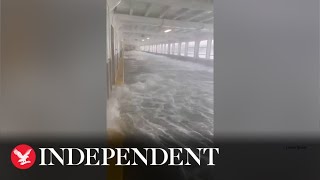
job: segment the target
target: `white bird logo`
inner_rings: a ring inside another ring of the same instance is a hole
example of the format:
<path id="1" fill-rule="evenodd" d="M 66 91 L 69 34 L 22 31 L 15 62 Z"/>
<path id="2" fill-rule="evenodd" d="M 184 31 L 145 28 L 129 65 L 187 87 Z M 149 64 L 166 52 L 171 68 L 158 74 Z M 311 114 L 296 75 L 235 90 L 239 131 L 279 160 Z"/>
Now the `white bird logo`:
<path id="1" fill-rule="evenodd" d="M 27 150 L 23 156 L 22 153 L 16 149 L 14 149 L 14 154 L 19 158 L 18 163 L 19 161 L 20 165 L 24 165 L 30 163 L 31 163 L 31 161 L 27 161 L 27 160 L 29 157 L 29 155 L 32 150 L 32 149 Z"/>

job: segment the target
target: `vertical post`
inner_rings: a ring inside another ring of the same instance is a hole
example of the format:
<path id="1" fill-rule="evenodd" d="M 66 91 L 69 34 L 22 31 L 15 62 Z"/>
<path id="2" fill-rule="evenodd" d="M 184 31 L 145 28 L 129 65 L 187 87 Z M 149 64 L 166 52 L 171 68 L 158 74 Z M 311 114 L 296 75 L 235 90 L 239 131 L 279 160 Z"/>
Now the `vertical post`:
<path id="1" fill-rule="evenodd" d="M 194 57 L 195 59 L 199 58 L 199 48 L 200 40 L 196 40 L 195 42 L 194 51 Z"/>
<path id="2" fill-rule="evenodd" d="M 171 54 L 174 55 L 174 49 L 175 43 L 171 43 L 172 47 L 171 45 Z"/>
<path id="3" fill-rule="evenodd" d="M 165 50 L 165 44 L 162 44 L 162 54 L 164 54 Z"/>
<path id="4" fill-rule="evenodd" d="M 207 42 L 206 55 L 206 59 L 210 59 L 211 48 L 212 46 L 211 41 L 212 43 L 213 38 L 209 38 Z"/>
<path id="5" fill-rule="evenodd" d="M 185 47 L 185 56 L 188 56 L 188 50 L 189 42 L 186 42 Z"/>

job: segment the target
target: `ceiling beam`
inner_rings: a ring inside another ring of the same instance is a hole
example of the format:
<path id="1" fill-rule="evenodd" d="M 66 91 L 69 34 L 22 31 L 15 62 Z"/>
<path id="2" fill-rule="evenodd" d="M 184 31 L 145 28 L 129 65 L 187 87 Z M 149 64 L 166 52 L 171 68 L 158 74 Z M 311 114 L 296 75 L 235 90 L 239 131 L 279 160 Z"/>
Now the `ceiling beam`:
<path id="1" fill-rule="evenodd" d="M 181 13 L 177 16 L 176 16 L 172 19 L 175 20 L 185 15 L 190 12 L 190 9 L 186 9 L 185 11 Z"/>
<path id="2" fill-rule="evenodd" d="M 134 2 L 131 1 L 133 0 L 129 0 L 129 13 L 127 14 L 132 15 L 133 15 L 133 10 Z"/>
<path id="3" fill-rule="evenodd" d="M 202 16 L 207 15 L 213 12 L 211 11 L 204 11 L 206 12 L 202 12 L 194 16 L 190 17 L 186 19 L 183 20 L 190 21 L 194 19 L 198 18 Z"/>
<path id="4" fill-rule="evenodd" d="M 150 17 L 136 16 L 131 16 L 123 14 L 115 14 L 115 19 L 121 24 L 128 24 L 130 23 L 144 25 L 155 26 L 167 28 L 180 29 L 185 29 L 198 30 L 210 32 L 213 32 L 213 28 L 212 24 L 208 24 L 196 22 L 192 22 L 177 20 L 173 20 L 154 18 Z"/>
<path id="5" fill-rule="evenodd" d="M 133 34 L 140 35 L 140 37 L 145 36 L 151 37 L 168 38 L 183 38 L 188 36 L 186 35 L 181 34 L 183 33 L 179 34 L 175 33 L 173 34 L 169 33 L 171 34 L 164 34 L 160 32 L 144 31 L 128 30 L 122 30 L 121 32 L 124 34 Z"/>
<path id="6" fill-rule="evenodd" d="M 207 2 L 195 0 L 156 0 L 121 0 L 129 2 L 132 1 L 133 3 L 137 2 L 144 3 L 151 3 L 158 6 L 169 6 L 173 8 L 185 8 L 193 10 L 205 10 L 203 11 L 209 10 L 213 10 L 213 1 L 207 1 Z"/>
<path id="7" fill-rule="evenodd" d="M 183 39 L 194 38 L 194 37 L 198 38 L 205 37 L 209 37 L 209 38 L 213 37 L 213 33 L 202 33 L 196 32 L 178 33 L 173 32 L 167 33 L 165 33 L 161 31 L 148 31 L 134 30 L 130 29 L 130 30 L 119 28 L 120 32 L 124 35 L 131 35 L 129 34 L 139 35 L 139 37 L 146 36 L 144 37 L 149 37 L 152 39 L 155 37 L 159 38 L 172 39 Z"/>
<path id="8" fill-rule="evenodd" d="M 122 36 L 125 41 L 133 41 L 141 43 L 150 44 L 155 42 L 159 42 L 174 41 L 179 41 L 179 39 L 177 38 L 168 37 L 164 37 L 154 36 L 149 38 L 151 39 L 147 40 L 146 38 L 148 37 L 141 37 L 141 35 L 137 34 L 123 34 Z M 144 39 L 144 41 L 141 40 Z"/>
<path id="9" fill-rule="evenodd" d="M 145 16 L 147 17 L 150 13 L 151 11 L 151 4 L 148 4 L 147 7 L 146 11 L 144 15 Z"/>
<path id="10" fill-rule="evenodd" d="M 163 19 L 161 18 L 165 18 L 164 17 L 170 9 L 170 6 L 166 6 L 161 13 L 159 17 L 159 18 Z"/>
<path id="11" fill-rule="evenodd" d="M 176 40 L 180 39 L 177 37 L 169 36 L 165 37 L 158 35 L 148 35 L 142 34 L 144 35 L 137 33 L 138 34 L 132 33 L 124 33 L 121 35 L 125 38 L 133 38 L 138 39 L 140 40 L 145 39 L 145 41 L 147 41 L 146 38 L 149 37 L 151 41 L 154 40 L 162 40 L 167 39 Z"/>
<path id="12" fill-rule="evenodd" d="M 122 36 L 125 43 L 129 43 L 128 42 L 136 44 L 145 45 L 156 44 L 160 43 L 177 42 L 184 42 L 193 41 L 196 39 L 200 40 L 205 39 L 211 38 L 213 37 L 203 36 L 196 36 L 196 38 L 192 37 L 184 38 L 176 38 L 159 36 L 148 36 L 142 37 L 141 35 L 137 34 L 123 34 L 123 36 Z M 148 39 L 147 41 L 146 37 L 150 37 L 149 41 Z M 141 40 L 144 39 L 144 41 Z"/>

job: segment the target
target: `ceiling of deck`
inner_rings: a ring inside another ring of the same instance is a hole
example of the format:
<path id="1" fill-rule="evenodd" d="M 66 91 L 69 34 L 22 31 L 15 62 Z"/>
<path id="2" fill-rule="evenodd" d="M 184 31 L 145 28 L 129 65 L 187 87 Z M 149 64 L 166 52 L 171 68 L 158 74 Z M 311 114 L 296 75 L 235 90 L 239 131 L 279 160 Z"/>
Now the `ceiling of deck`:
<path id="1" fill-rule="evenodd" d="M 141 45 L 142 44 L 148 44 L 158 42 L 162 42 L 191 39 L 197 37 L 208 37 L 213 36 L 213 0 L 122 0 L 118 6 L 114 10 L 115 18 L 119 25 L 119 29 L 122 34 L 124 41 Z M 167 33 L 163 31 L 171 29 L 171 31 Z"/>

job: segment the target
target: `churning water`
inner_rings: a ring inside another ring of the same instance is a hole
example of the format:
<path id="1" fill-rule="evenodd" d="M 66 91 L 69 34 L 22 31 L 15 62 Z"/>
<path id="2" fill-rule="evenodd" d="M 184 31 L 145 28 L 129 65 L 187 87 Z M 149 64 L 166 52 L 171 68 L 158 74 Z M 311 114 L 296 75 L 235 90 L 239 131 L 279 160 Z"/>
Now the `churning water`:
<path id="1" fill-rule="evenodd" d="M 125 52 L 125 85 L 120 87 L 116 87 L 113 93 L 113 100 L 111 98 L 108 113 L 108 125 L 119 128 L 123 132 L 128 135 L 140 135 L 149 137 L 160 142 L 164 140 L 168 140 L 184 147 L 184 141 L 195 141 L 205 145 L 211 143 L 213 135 L 213 67 L 210 67 L 195 63 L 171 59 L 165 56 L 151 54 L 143 52 L 133 51 Z"/>

